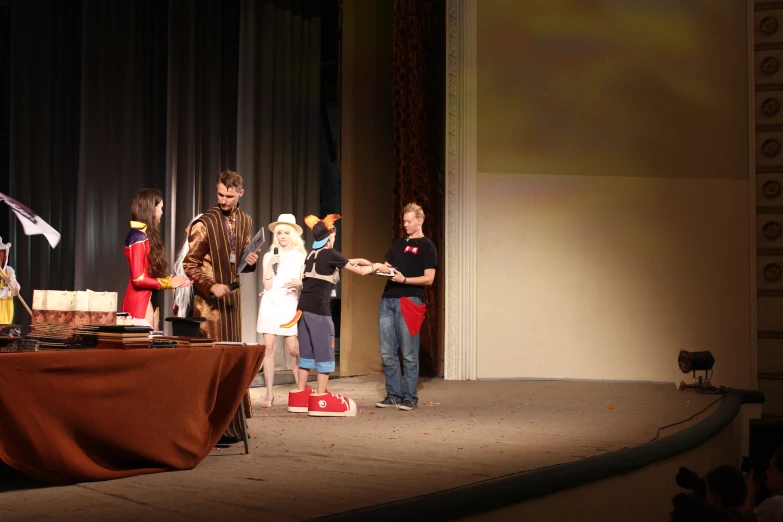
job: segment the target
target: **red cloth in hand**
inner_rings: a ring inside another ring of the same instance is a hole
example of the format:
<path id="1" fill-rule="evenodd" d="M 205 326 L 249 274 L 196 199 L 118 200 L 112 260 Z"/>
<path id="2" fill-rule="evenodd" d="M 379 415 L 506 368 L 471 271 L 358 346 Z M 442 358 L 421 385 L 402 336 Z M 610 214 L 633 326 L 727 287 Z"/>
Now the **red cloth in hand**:
<path id="1" fill-rule="evenodd" d="M 400 297 L 400 304 L 401 312 L 409 331 L 410 335 L 414 336 L 419 333 L 425 317 L 426 307 L 425 303 L 419 305 L 407 297 Z"/>

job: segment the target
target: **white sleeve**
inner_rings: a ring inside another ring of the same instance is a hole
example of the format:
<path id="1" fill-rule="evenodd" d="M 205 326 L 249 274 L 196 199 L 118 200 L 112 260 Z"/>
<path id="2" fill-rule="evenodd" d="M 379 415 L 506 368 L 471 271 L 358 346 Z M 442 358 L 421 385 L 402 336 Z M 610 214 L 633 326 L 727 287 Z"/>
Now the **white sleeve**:
<path id="1" fill-rule="evenodd" d="M 21 290 L 21 288 L 16 278 L 14 269 L 12 267 L 8 266 L 7 267 L 7 272 L 13 285 L 17 290 Z"/>

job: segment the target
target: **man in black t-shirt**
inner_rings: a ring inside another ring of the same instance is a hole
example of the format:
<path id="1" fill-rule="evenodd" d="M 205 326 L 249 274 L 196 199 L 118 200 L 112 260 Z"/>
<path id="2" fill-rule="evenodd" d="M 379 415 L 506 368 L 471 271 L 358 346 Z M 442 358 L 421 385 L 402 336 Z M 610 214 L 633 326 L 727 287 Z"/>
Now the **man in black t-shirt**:
<path id="1" fill-rule="evenodd" d="M 326 391 L 330 373 L 335 370 L 334 340 L 335 331 L 331 315 L 331 294 L 334 286 L 339 280 L 341 267 L 363 276 L 384 268 L 380 263 L 373 264 L 362 258 L 348 259 L 333 248 L 337 231 L 333 224 L 341 216 L 332 214 L 321 220 L 314 216 L 307 216 L 304 221 L 313 231 L 315 240 L 304 264 L 296 318 L 282 327 L 289 327 L 298 322 L 298 333 L 300 349 L 299 370 L 297 390 L 289 393 L 288 412 L 306 412 L 311 416 L 356 416 L 357 408 L 354 400 Z M 310 371 L 314 367 L 317 373 L 317 388 L 315 392 L 306 384 Z"/>
<path id="2" fill-rule="evenodd" d="M 407 237 L 395 240 L 385 257 L 385 272 L 393 274 L 385 287 L 379 311 L 379 327 L 380 349 L 386 380 L 386 398 L 375 405 L 378 407 L 395 407 L 407 411 L 417 408 L 417 386 L 419 371 L 419 333 L 426 309 L 424 302 L 424 287 L 432 285 L 437 267 L 437 252 L 434 243 L 423 234 L 424 211 L 415 203 L 408 203 L 403 212 L 403 224 Z M 404 372 L 402 377 L 398 349 L 402 349 Z"/>

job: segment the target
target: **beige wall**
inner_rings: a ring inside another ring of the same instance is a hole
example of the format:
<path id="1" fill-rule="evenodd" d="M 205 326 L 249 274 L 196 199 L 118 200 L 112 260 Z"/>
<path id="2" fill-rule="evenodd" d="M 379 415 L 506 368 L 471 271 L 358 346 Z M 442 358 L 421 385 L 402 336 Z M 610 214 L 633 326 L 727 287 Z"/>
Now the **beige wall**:
<path id="1" fill-rule="evenodd" d="M 524 2 L 513 0 L 481 0 L 477 2 L 478 93 L 478 171 L 574 175 L 715 178 L 747 179 L 747 9 L 745 1 L 717 2 L 710 0 L 619 2 L 615 0 Z"/>
<path id="2" fill-rule="evenodd" d="M 362 257 L 374 262 L 381 261 L 390 244 L 390 230 L 389 217 L 392 212 L 392 2 L 384 0 L 343 0 L 342 23 L 342 144 L 341 151 L 342 189 L 342 219 L 340 223 L 342 238 L 342 252 L 349 257 Z M 360 276 L 343 270 L 340 374 L 344 376 L 379 373 L 382 369 L 379 351 L 377 316 L 381 295 L 386 281 L 376 276 Z"/>
<path id="3" fill-rule="evenodd" d="M 751 259 L 748 129 L 747 26 L 745 2 L 592 2 L 588 5 L 577 0 L 529 3 L 498 0 L 482 0 L 478 5 L 477 345 L 478 378 L 536 377 L 679 381 L 676 359 L 679 349 L 712 351 L 716 357 L 714 384 L 748 386 L 751 382 Z"/>

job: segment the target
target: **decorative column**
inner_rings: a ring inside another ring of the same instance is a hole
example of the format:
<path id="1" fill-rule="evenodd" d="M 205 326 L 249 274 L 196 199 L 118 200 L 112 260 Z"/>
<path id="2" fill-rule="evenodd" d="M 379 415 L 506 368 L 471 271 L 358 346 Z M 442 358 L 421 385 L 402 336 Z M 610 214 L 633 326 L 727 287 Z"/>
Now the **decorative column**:
<path id="1" fill-rule="evenodd" d="M 476 306 L 476 195 L 477 142 L 476 138 L 477 90 L 477 0 L 446 0 L 446 121 L 445 268 L 445 378 L 449 380 L 476 380 L 477 357 Z"/>

